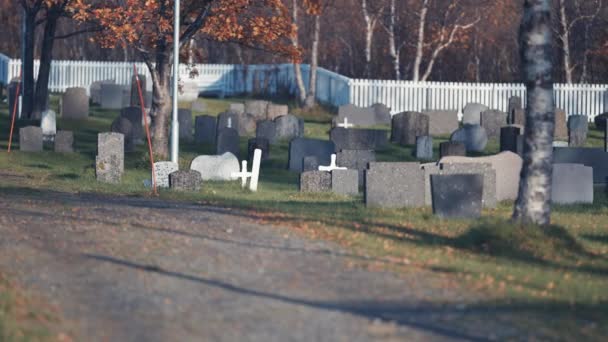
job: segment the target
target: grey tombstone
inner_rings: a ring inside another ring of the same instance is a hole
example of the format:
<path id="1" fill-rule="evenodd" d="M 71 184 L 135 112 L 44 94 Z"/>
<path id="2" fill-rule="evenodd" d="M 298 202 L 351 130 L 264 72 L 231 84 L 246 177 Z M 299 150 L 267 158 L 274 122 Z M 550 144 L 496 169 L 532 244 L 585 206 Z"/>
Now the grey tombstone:
<path id="1" fill-rule="evenodd" d="M 429 116 L 416 112 L 403 112 L 392 117 L 392 128 L 391 141 L 403 145 L 414 145 L 416 142 L 416 137 L 429 135 Z"/>
<path id="2" fill-rule="evenodd" d="M 17 100 L 17 109 L 16 107 L 17 112 L 15 112 L 16 117 L 19 117 L 19 112 L 20 110 L 18 102 L 19 101 L 17 93 L 17 88 L 19 88 L 19 93 L 22 94 L 23 92 L 22 87 L 18 78 L 15 78 L 9 83 L 8 88 L 8 110 L 11 118 L 15 109 L 15 100 Z"/>
<path id="3" fill-rule="evenodd" d="M 229 105 L 229 107 L 228 111 L 231 112 L 239 114 L 245 112 L 245 105 L 241 103 L 233 103 Z"/>
<path id="4" fill-rule="evenodd" d="M 523 111 L 523 107 L 522 100 L 519 96 L 511 96 L 508 101 L 507 122 L 509 124 L 514 124 L 523 125 L 526 123 L 522 122 L 520 116 Z"/>
<path id="5" fill-rule="evenodd" d="M 111 131 L 117 133 L 121 133 L 124 137 L 124 152 L 133 152 L 135 149 L 135 145 L 133 125 L 129 119 L 122 117 L 118 117 L 112 122 L 111 127 Z"/>
<path id="6" fill-rule="evenodd" d="M 553 155 L 553 164 L 582 164 L 593 168 L 593 174 L 594 184 L 608 184 L 608 152 L 605 152 L 603 148 L 582 148 L 560 147 L 555 147 Z"/>
<path id="7" fill-rule="evenodd" d="M 319 166 L 319 162 L 317 157 L 315 156 L 307 156 L 303 158 L 303 164 L 302 168 L 303 172 L 310 171 L 317 171 Z"/>
<path id="8" fill-rule="evenodd" d="M 143 143 L 146 136 L 143 122 L 142 111 L 140 107 L 127 107 L 122 109 L 121 108 L 120 116 L 127 119 L 131 123 L 132 129 L 131 135 L 132 133 L 134 143 L 139 144 Z"/>
<path id="9" fill-rule="evenodd" d="M 444 142 L 440 143 L 439 149 L 440 155 L 440 159 L 444 157 L 451 156 L 466 156 L 466 147 L 464 143 L 460 142 L 452 141 L 447 141 L 449 142 Z"/>
<path id="10" fill-rule="evenodd" d="M 571 115 L 568 119 L 568 125 L 569 147 L 581 147 L 585 145 L 587 139 L 588 129 L 588 121 L 587 116 L 583 115 Z"/>
<path id="11" fill-rule="evenodd" d="M 371 150 L 342 150 L 337 153 L 337 165 L 341 167 L 345 167 L 349 169 L 353 169 L 358 171 L 359 175 L 359 186 L 362 187 L 364 186 L 365 172 L 371 162 L 376 162 L 376 157 L 375 152 Z"/>
<path id="12" fill-rule="evenodd" d="M 452 134 L 450 141 L 452 141 L 464 143 L 467 151 L 470 152 L 483 152 L 487 145 L 488 141 L 488 137 L 483 127 L 479 125 L 471 125 L 467 124 Z"/>
<path id="13" fill-rule="evenodd" d="M 208 107 L 206 102 L 202 99 L 196 99 L 192 104 L 192 112 L 197 113 L 203 113 L 208 111 Z"/>
<path id="14" fill-rule="evenodd" d="M 338 113 L 337 117 L 334 118 L 333 123 L 334 126 L 345 121 L 346 118 L 349 123 L 354 125 L 358 127 L 369 127 L 377 125 L 376 118 L 376 114 L 374 108 L 362 108 L 351 104 L 347 104 L 339 107 Z"/>
<path id="15" fill-rule="evenodd" d="M 525 110 L 523 109 L 514 109 L 512 113 L 510 118 L 508 118 L 507 122 L 512 125 L 516 125 L 520 126 L 525 127 L 525 121 L 526 123 L 525 114 Z"/>
<path id="16" fill-rule="evenodd" d="M 121 182 L 122 175 L 121 166 L 124 167 L 124 159 L 122 159 L 117 155 L 102 156 L 98 155 L 96 157 L 96 177 L 97 181 L 106 183 L 117 184 Z"/>
<path id="17" fill-rule="evenodd" d="M 46 110 L 42 112 L 41 118 L 41 122 L 40 126 L 42 130 L 43 134 L 43 139 L 46 141 L 53 141 L 55 137 L 57 131 L 56 124 L 56 113 L 51 110 Z"/>
<path id="18" fill-rule="evenodd" d="M 331 186 L 332 192 L 340 195 L 349 196 L 353 196 L 359 194 L 359 172 L 356 170 L 333 170 L 331 173 Z"/>
<path id="19" fill-rule="evenodd" d="M 449 135 L 459 128 L 458 112 L 455 110 L 427 110 L 422 113 L 429 117 L 429 134 L 436 137 L 441 136 Z"/>
<path id="20" fill-rule="evenodd" d="M 195 117 L 195 142 L 198 144 L 214 144 L 216 138 L 217 118 L 212 116 L 205 115 Z"/>
<path id="21" fill-rule="evenodd" d="M 267 138 L 260 137 L 255 137 L 257 138 L 252 138 L 248 140 L 248 160 L 251 161 L 253 160 L 254 153 L 256 149 L 260 149 L 262 152 L 262 160 L 266 160 L 270 158 L 270 144 Z"/>
<path id="22" fill-rule="evenodd" d="M 558 163 L 553 165 L 552 190 L 552 203 L 561 204 L 593 204 L 594 198 L 593 168 L 580 164 L 562 164 Z"/>
<path id="23" fill-rule="evenodd" d="M 332 177 L 330 172 L 320 171 L 307 171 L 300 174 L 299 190 L 302 192 L 312 193 L 327 192 L 331 191 L 332 183 Z"/>
<path id="24" fill-rule="evenodd" d="M 20 151 L 27 152 L 43 152 L 43 133 L 42 128 L 34 126 L 28 126 L 19 129 L 19 135 Z"/>
<path id="25" fill-rule="evenodd" d="M 387 130 L 361 129 L 348 129 L 340 127 L 331 128 L 330 135 L 330 140 L 333 141 L 338 151 L 343 149 L 356 150 L 377 150 L 385 148 L 388 144 Z"/>
<path id="26" fill-rule="evenodd" d="M 217 131 L 218 131 L 224 128 L 231 128 L 237 130 L 238 133 L 239 129 L 239 114 L 235 112 L 229 112 L 224 112 L 219 114 L 217 118 Z"/>
<path id="27" fill-rule="evenodd" d="M 519 155 L 523 157 L 523 148 L 524 138 L 519 127 L 513 126 L 507 126 L 501 128 L 500 135 L 500 151 L 510 151 Z"/>
<path id="28" fill-rule="evenodd" d="M 488 110 L 481 113 L 481 125 L 485 130 L 488 138 L 494 139 L 498 139 L 500 136 L 500 129 L 507 124 L 507 114 L 501 111 L 495 110 Z"/>
<path id="29" fill-rule="evenodd" d="M 479 103 L 468 103 L 463 110 L 463 123 L 466 124 L 476 125 L 480 125 L 481 121 L 481 113 L 490 109 L 486 106 Z"/>
<path id="30" fill-rule="evenodd" d="M 376 103 L 371 106 L 375 114 L 375 124 L 378 125 L 390 125 L 392 117 L 391 112 L 391 108 L 381 103 Z"/>
<path id="31" fill-rule="evenodd" d="M 181 171 L 175 171 L 169 175 L 169 185 L 171 190 L 180 191 L 184 191 L 191 192 L 200 191 L 202 183 L 201 175 L 198 171 L 192 170 L 183 170 Z"/>
<path id="32" fill-rule="evenodd" d="M 286 105 L 281 105 L 270 103 L 269 102 L 267 109 L 267 120 L 273 120 L 281 116 L 283 116 L 288 115 L 289 111 L 289 107 Z"/>
<path id="33" fill-rule="evenodd" d="M 100 93 L 101 107 L 105 109 L 119 109 L 123 108 L 124 96 L 125 89 L 123 85 L 114 84 L 102 83 Z"/>
<path id="34" fill-rule="evenodd" d="M 335 144 L 331 141 L 306 138 L 294 138 L 289 145 L 289 156 L 288 169 L 291 171 L 302 172 L 304 157 L 313 156 L 317 157 L 320 165 L 329 165 L 331 161 L 331 155 L 335 153 Z"/>
<path id="35" fill-rule="evenodd" d="M 137 107 L 142 105 L 140 102 L 139 91 L 137 82 L 135 74 L 131 78 L 130 102 L 129 105 L 132 107 Z M 145 105 L 145 98 L 146 94 L 145 94 L 147 87 L 147 80 L 145 75 L 139 74 L 138 76 L 140 81 L 140 85 L 143 98 L 144 96 L 144 107 Z"/>
<path id="36" fill-rule="evenodd" d="M 54 142 L 54 152 L 59 153 L 74 153 L 73 145 L 74 139 L 72 131 L 63 131 L 59 130 L 56 134 Z"/>
<path id="37" fill-rule="evenodd" d="M 247 113 L 238 114 L 238 122 L 239 120 L 238 129 L 239 135 L 244 137 L 247 136 L 254 136 L 256 132 L 257 124 L 257 120 L 255 116 L 251 114 Z"/>
<path id="38" fill-rule="evenodd" d="M 116 156 L 120 173 L 124 172 L 124 135 L 120 133 L 111 132 L 113 133 L 98 133 L 97 156 L 101 157 L 104 160 L 111 156 Z"/>
<path id="39" fill-rule="evenodd" d="M 180 139 L 191 142 L 193 139 L 193 119 L 191 110 L 187 109 L 179 109 L 178 112 L 179 129 L 179 133 Z"/>
<path id="40" fill-rule="evenodd" d="M 231 128 L 224 128 L 219 130 L 217 134 L 216 145 L 216 155 L 222 155 L 225 153 L 230 152 L 238 158 L 240 154 L 240 141 L 238 133 L 235 129 Z"/>
<path id="41" fill-rule="evenodd" d="M 431 175 L 432 200 L 433 214 L 442 218 L 465 218 L 472 219 L 481 217 L 483 185 L 483 175 L 477 174 L 459 174 L 455 175 Z"/>
<path id="42" fill-rule="evenodd" d="M 416 143 L 415 158 L 423 160 L 433 160 L 433 140 L 431 136 L 420 136 L 416 138 Z"/>
<path id="43" fill-rule="evenodd" d="M 424 172 L 420 167 L 420 163 L 394 163 L 372 162 L 369 168 L 366 172 L 365 189 L 365 202 L 367 207 L 388 208 L 420 207 L 424 206 L 425 200 L 425 177 Z"/>
<path id="44" fill-rule="evenodd" d="M 179 170 L 179 165 L 178 167 L 177 163 L 166 161 L 154 162 L 154 170 L 156 183 L 157 187 L 162 188 L 169 188 L 169 175 L 174 172 Z"/>
<path id="45" fill-rule="evenodd" d="M 228 181 L 237 179 L 232 174 L 240 172 L 240 166 L 239 161 L 234 154 L 228 152 L 218 156 L 211 156 L 205 155 L 196 157 L 191 164 L 190 169 L 199 172 L 203 181 Z"/>
<path id="46" fill-rule="evenodd" d="M 431 165 L 425 164 L 423 168 L 425 175 L 425 201 L 426 205 L 432 205 L 432 194 L 430 181 L 430 177 L 437 174 L 442 175 L 469 174 L 479 174 L 483 176 L 483 190 L 482 203 L 485 208 L 495 208 L 498 202 L 497 191 L 497 172 L 493 169 L 491 164 L 487 163 L 441 163 L 437 165 Z"/>
<path id="47" fill-rule="evenodd" d="M 282 116 L 278 117 L 274 120 L 276 124 L 276 132 L 277 138 L 281 140 L 286 139 L 291 139 L 304 136 L 304 120 L 296 117 L 296 116 L 289 114 Z"/>
<path id="48" fill-rule="evenodd" d="M 61 101 L 61 116 L 65 119 L 86 119 L 89 114 L 89 98 L 87 92 L 85 88 L 69 88 L 62 94 Z"/>
<path id="49" fill-rule="evenodd" d="M 276 123 L 273 121 L 267 120 L 257 121 L 256 134 L 256 138 L 262 138 L 267 139 L 270 144 L 274 144 L 277 140 L 276 129 Z"/>
<path id="50" fill-rule="evenodd" d="M 244 112 L 253 115 L 255 118 L 255 120 L 262 120 L 267 119 L 267 117 L 269 102 L 267 101 L 255 100 L 250 101 L 245 101 L 245 108 Z"/>

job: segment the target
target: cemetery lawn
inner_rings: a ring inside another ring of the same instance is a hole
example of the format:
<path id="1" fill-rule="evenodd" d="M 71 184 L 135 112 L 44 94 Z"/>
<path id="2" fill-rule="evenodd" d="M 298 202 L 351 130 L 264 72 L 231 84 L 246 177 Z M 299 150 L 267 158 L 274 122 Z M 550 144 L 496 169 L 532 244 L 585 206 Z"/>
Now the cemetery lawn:
<path id="1" fill-rule="evenodd" d="M 245 212 L 259 222 L 291 227 L 294 233 L 308 237 L 333 241 L 373 261 L 361 262 L 360 267 L 389 269 L 398 272 L 414 272 L 421 269 L 433 271 L 444 277 L 456 279 L 462 286 L 480 294 L 482 301 L 467 304 L 463 310 L 485 310 L 503 313 L 520 328 L 538 332 L 548 339 L 569 340 L 582 337 L 588 340 L 599 340 L 608 335 L 608 198 L 603 189 L 596 189 L 594 205 L 554 207 L 553 222 L 558 226 L 548 229 L 511 227 L 505 222 L 510 216 L 513 203 L 503 203 L 493 210 L 485 210 L 481 221 L 456 220 L 444 221 L 434 218 L 430 208 L 395 210 L 367 209 L 362 198 L 346 198 L 330 194 L 300 194 L 297 188 L 298 176 L 285 170 L 289 145 L 285 142 L 271 148 L 271 159 L 262 164 L 259 192 L 254 194 L 240 189 L 240 183 L 204 183 L 201 193 L 174 193 L 161 190 L 160 197 L 164 199 L 232 208 Z M 46 190 L 74 193 L 92 193 L 144 197 L 151 196 L 143 186 L 143 180 L 149 178 L 149 162 L 143 148 L 125 157 L 125 172 L 122 185 L 99 184 L 95 180 L 94 159 L 98 132 L 107 131 L 118 112 L 91 107 L 91 117 L 85 121 L 58 120 L 58 129 L 74 131 L 76 154 L 54 154 L 48 146 L 45 153 L 18 153 L 18 133 L 13 139 L 15 153 L 5 154 L 8 137 L 8 116 L 6 104 L 0 104 L 0 193 L 36 192 Z M 294 113 L 306 119 L 305 136 L 327 140 L 331 113 L 321 107 L 311 114 Z M 212 147 L 181 143 L 180 168 L 189 168 L 190 161 L 197 155 L 211 153 Z M 377 154 L 378 161 L 413 161 L 411 148 L 392 147 Z M 239 99 L 207 99 L 210 114 L 217 114 Z M 591 128 L 588 146 L 603 147 L 601 132 Z M 498 151 L 498 142 L 492 140 L 488 147 L 488 155 Z M 246 151 L 247 138 L 241 140 L 241 152 Z M 438 144 L 446 139 L 434 139 L 436 157 Z M 58 110 L 55 97 L 51 104 Z"/>

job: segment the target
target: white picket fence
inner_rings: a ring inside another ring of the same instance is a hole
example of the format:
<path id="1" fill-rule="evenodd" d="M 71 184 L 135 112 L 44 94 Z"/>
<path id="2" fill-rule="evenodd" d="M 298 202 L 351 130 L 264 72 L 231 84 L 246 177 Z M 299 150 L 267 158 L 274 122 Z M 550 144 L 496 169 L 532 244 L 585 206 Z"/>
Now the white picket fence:
<path id="1" fill-rule="evenodd" d="M 526 89 L 523 84 L 460 83 L 436 82 L 421 82 L 351 79 L 320 67 L 317 80 L 317 98 L 320 102 L 336 106 L 351 104 L 365 107 L 380 102 L 391 108 L 393 113 L 431 109 L 442 110 L 461 110 L 468 102 L 478 102 L 495 109 L 506 111 L 509 97 L 518 95 L 525 102 Z M 256 95 L 295 94 L 297 90 L 292 64 L 262 65 L 244 65 L 198 64 L 193 67 L 180 65 L 180 78 L 189 82 L 196 82 L 200 92 L 213 92 L 228 96 L 243 94 Z M 62 92 L 71 87 L 88 87 L 93 81 L 112 80 L 119 84 L 129 85 L 133 71 L 133 63 L 120 62 L 72 61 L 52 61 L 49 87 L 52 92 Z M 591 121 L 595 116 L 608 111 L 608 85 L 566 84 L 555 84 L 555 98 L 557 107 L 564 109 L 569 114 L 586 114 Z M 13 78 L 19 76 L 20 60 L 12 59 L 0 54 L 0 83 L 7 84 Z M 148 71 L 144 63 L 135 63 L 139 73 L 146 75 L 150 80 Z M 308 86 L 310 66 L 301 65 L 305 83 Z M 35 74 L 40 63 L 35 60 Z M 149 80 L 147 86 L 150 91 L 152 86 Z"/>

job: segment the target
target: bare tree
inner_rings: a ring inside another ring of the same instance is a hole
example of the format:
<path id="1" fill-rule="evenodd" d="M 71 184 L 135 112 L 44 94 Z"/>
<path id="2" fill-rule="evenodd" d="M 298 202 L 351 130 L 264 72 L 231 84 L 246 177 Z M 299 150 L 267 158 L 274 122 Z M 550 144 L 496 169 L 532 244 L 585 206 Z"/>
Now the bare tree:
<path id="1" fill-rule="evenodd" d="M 514 208 L 513 219 L 522 223 L 530 223 L 542 225 L 549 225 L 551 210 L 553 142 L 555 123 L 555 109 L 553 91 L 553 32 L 551 26 L 551 0 L 525 0 L 524 15 L 521 26 L 520 43 L 523 76 L 527 89 L 526 127 L 525 132 L 524 161 L 522 170 L 518 197 Z"/>
<path id="2" fill-rule="evenodd" d="M 397 45 L 397 34 L 396 29 L 398 21 L 398 15 L 397 11 L 396 0 L 390 0 L 389 7 L 389 11 L 387 21 L 387 23 L 381 23 L 388 36 L 389 46 L 389 54 L 392 60 L 394 75 L 395 80 L 401 80 L 401 52 L 402 48 L 406 45 L 406 40 Z"/>
<path id="3" fill-rule="evenodd" d="M 305 103 L 307 94 L 303 79 L 301 68 L 301 64 L 297 62 L 293 64 L 296 82 L 298 93 L 298 103 L 301 107 Z M 292 22 L 298 27 L 298 0 L 292 0 Z M 298 38 L 299 30 L 297 29 L 292 38 L 292 43 L 295 48 L 299 48 L 299 36 Z"/>
<path id="4" fill-rule="evenodd" d="M 368 0 L 361 0 L 361 8 L 365 24 L 365 77 L 370 78 L 371 74 L 372 50 L 373 40 L 376 27 L 381 17 L 384 10 L 383 1 L 375 0 L 376 7 L 375 12 L 368 3 Z"/>

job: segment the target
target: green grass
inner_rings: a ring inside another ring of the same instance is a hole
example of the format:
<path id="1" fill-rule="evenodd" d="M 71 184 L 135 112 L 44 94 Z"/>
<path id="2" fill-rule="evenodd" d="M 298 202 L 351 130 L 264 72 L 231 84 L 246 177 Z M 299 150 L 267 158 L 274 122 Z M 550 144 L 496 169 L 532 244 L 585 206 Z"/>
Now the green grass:
<path id="1" fill-rule="evenodd" d="M 266 223 L 291 226 L 296 234 L 335 241 L 356 253 L 376 258 L 369 267 L 379 267 L 401 272 L 428 270 L 455 279 L 466 287 L 483 294 L 488 300 L 477 304 L 479 309 L 513 311 L 519 325 L 540 331 L 546 339 L 567 340 L 583 337 L 587 340 L 599 340 L 608 333 L 608 199 L 603 189 L 597 189 L 595 205 L 554 206 L 552 215 L 554 226 L 550 228 L 515 227 L 508 223 L 513 203 L 500 203 L 496 209 L 484 210 L 481 221 L 461 220 L 446 221 L 433 217 L 431 208 L 393 210 L 369 209 L 364 206 L 362 197 L 349 198 L 330 194 L 305 194 L 297 192 L 298 175 L 286 171 L 288 143 L 284 141 L 271 149 L 271 159 L 263 163 L 259 192 L 254 194 L 241 189 L 238 182 L 225 183 L 207 182 L 199 193 L 176 193 L 161 190 L 161 198 L 232 207 L 244 210 L 251 217 Z M 91 192 L 137 196 L 149 196 L 149 191 L 143 187 L 143 180 L 149 177 L 148 160 L 143 148 L 126 156 L 126 171 L 121 185 L 100 184 L 95 181 L 94 158 L 97 132 L 108 130 L 111 122 L 117 113 L 92 107 L 90 119 L 83 121 L 58 120 L 58 128 L 74 130 L 77 153 L 64 155 L 49 153 L 0 153 L 0 170 L 5 173 L 0 179 L 0 193 L 34 191 L 42 196 L 48 191 Z M 294 112 L 306 119 L 306 136 L 327 139 L 331 114 L 327 108 L 319 108 L 311 113 Z M 401 161 L 414 160 L 411 147 L 392 146 L 376 155 L 379 161 Z M 187 169 L 194 156 L 211 152 L 211 146 L 181 145 L 180 166 Z M 210 114 L 215 115 L 227 108 L 230 103 L 243 99 L 206 99 Z M 592 127 L 587 146 L 601 148 L 603 135 Z M 0 127 L 9 127 L 5 106 L 0 108 Z M 7 129 L 0 131 L 0 149 L 6 149 Z M 490 141 L 487 154 L 497 153 L 498 141 Z M 247 138 L 242 138 L 241 151 L 245 153 Z M 448 138 L 435 139 L 436 157 L 438 144 Z"/>

